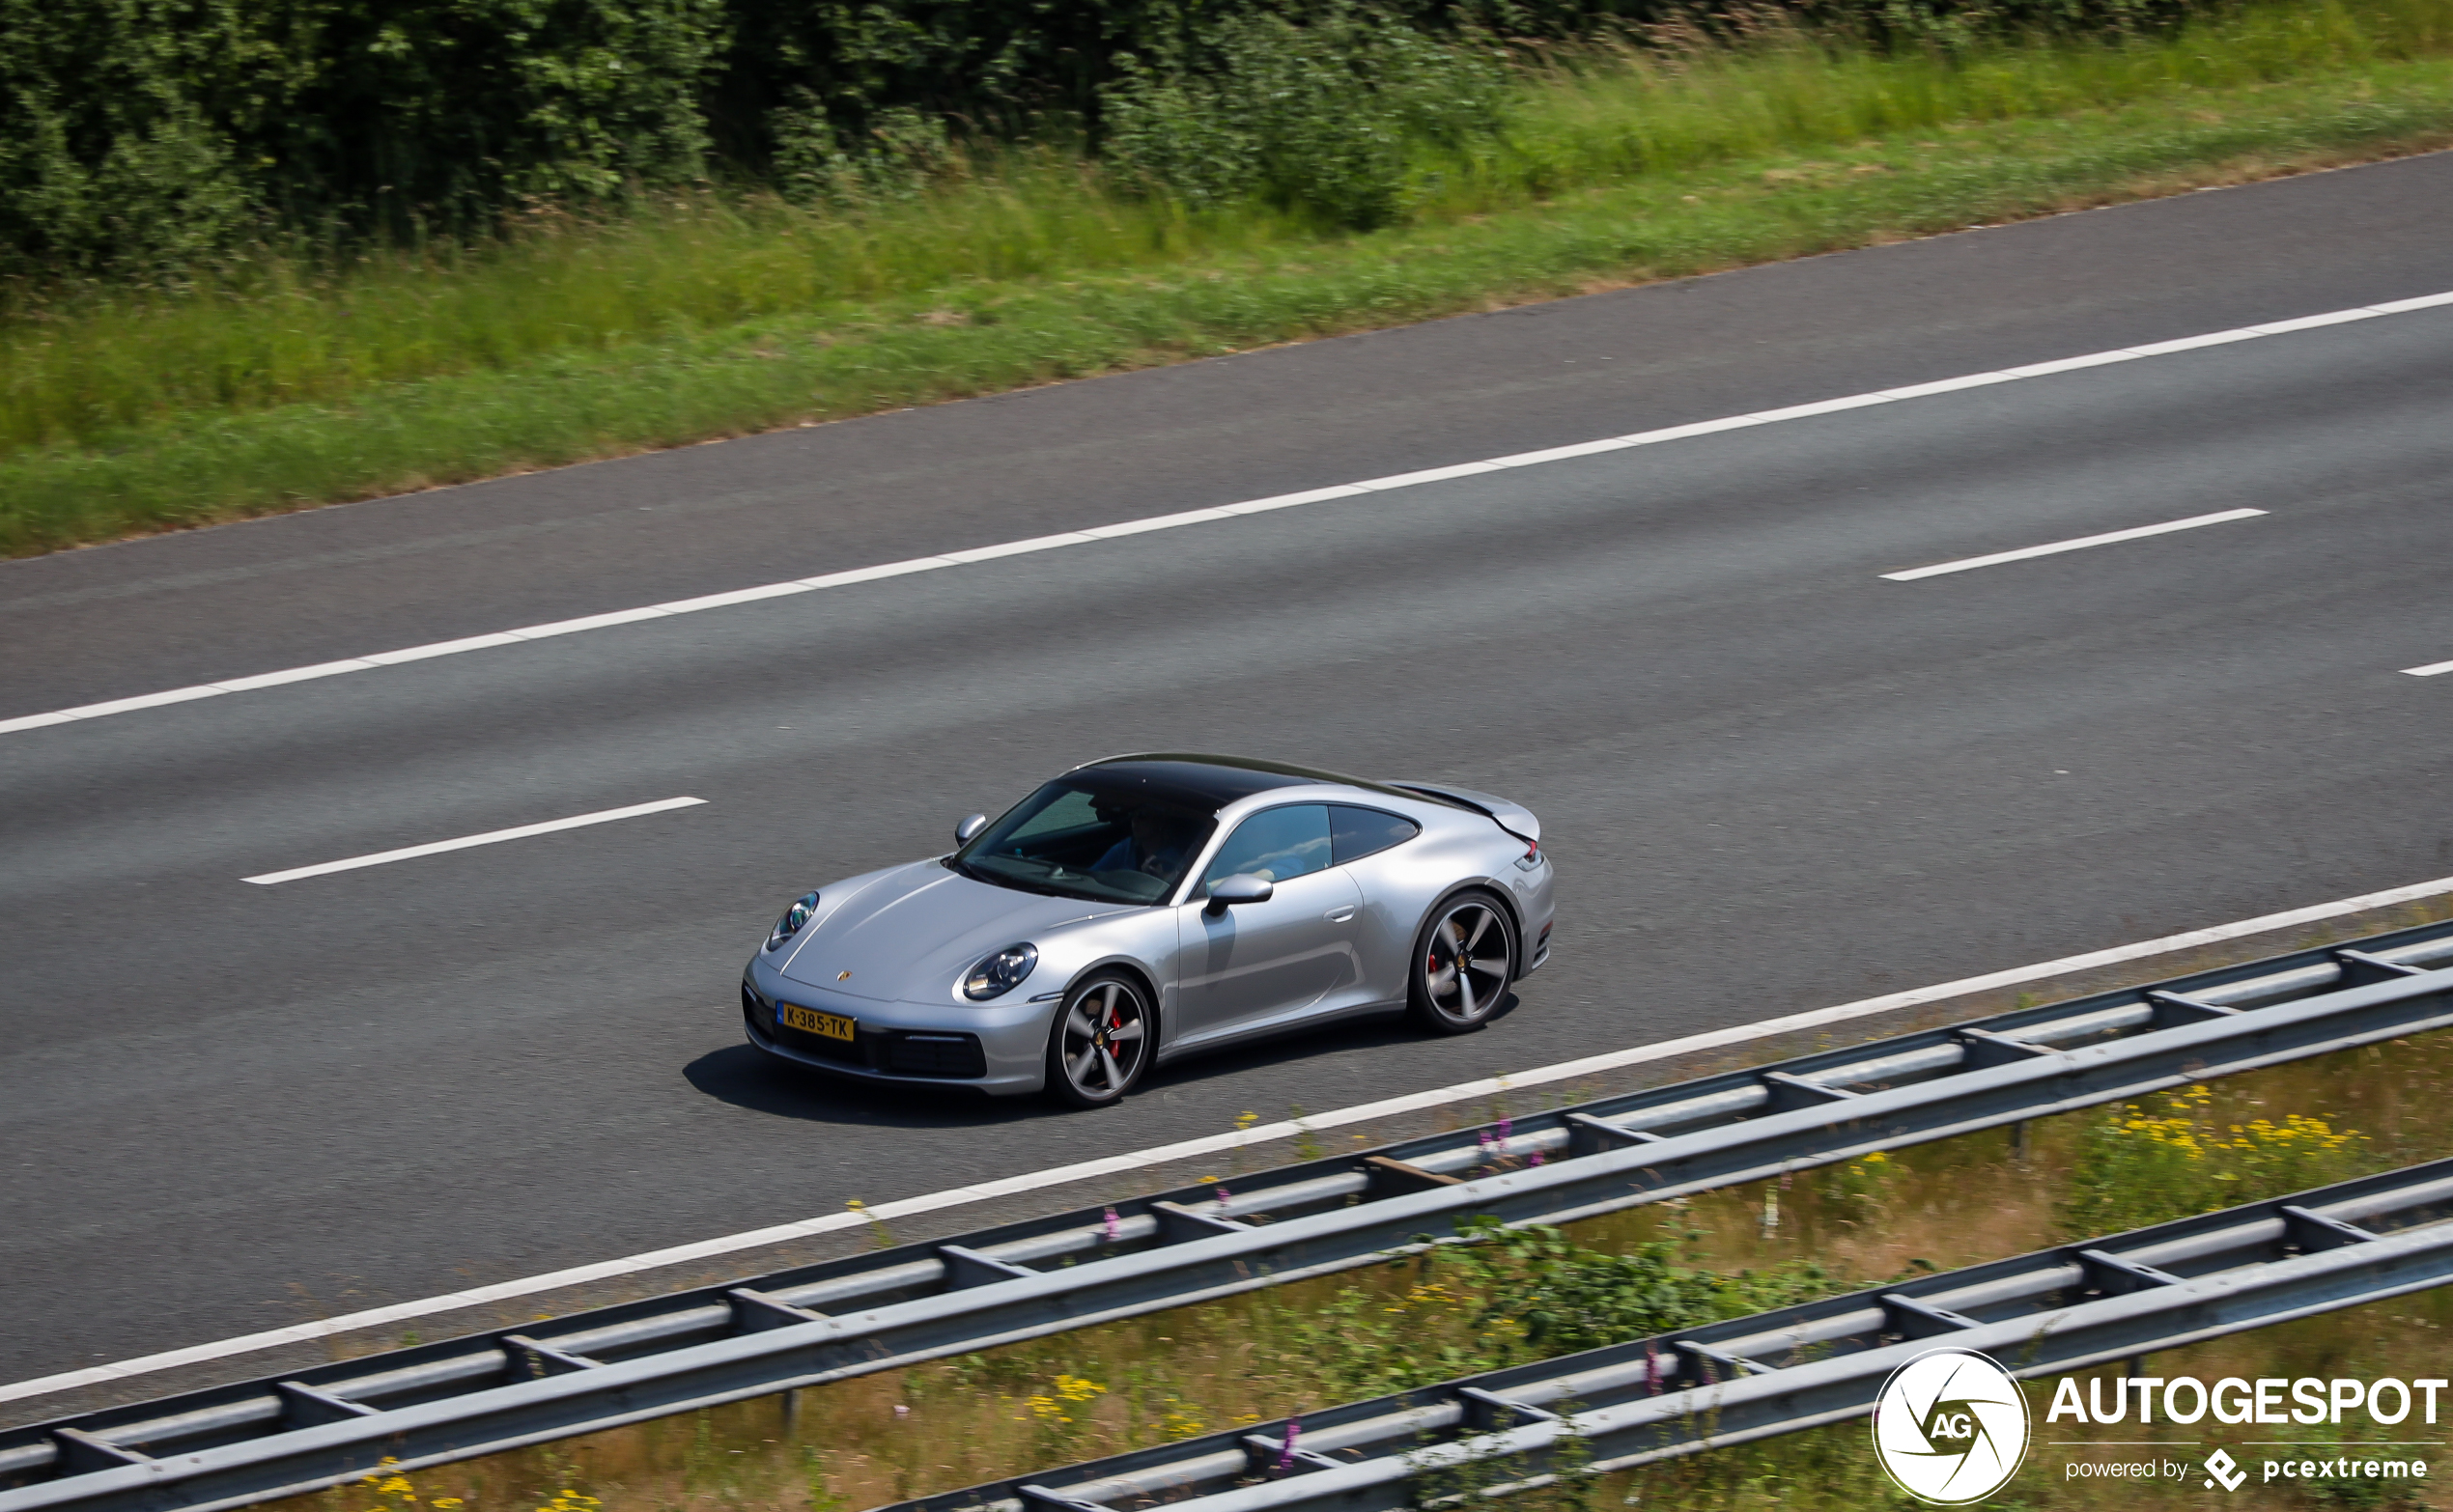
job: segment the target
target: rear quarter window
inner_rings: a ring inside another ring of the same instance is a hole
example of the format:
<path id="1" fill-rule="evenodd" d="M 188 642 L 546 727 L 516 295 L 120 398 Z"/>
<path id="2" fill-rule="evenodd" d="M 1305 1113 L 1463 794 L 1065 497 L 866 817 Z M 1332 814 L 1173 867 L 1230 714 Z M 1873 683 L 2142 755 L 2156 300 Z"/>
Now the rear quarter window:
<path id="1" fill-rule="evenodd" d="M 1407 841 L 1420 832 L 1420 825 L 1401 816 L 1375 809 L 1335 804 L 1329 806 L 1333 864 L 1342 864 L 1378 853 Z"/>

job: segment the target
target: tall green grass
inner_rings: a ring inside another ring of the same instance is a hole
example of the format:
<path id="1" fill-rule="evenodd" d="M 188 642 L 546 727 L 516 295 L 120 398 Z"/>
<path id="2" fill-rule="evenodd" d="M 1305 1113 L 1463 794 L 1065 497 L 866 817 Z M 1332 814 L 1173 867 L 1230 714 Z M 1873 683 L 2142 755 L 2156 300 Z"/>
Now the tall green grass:
<path id="1" fill-rule="evenodd" d="M 1406 225 L 1351 236 L 1256 203 L 1201 209 L 1130 191 L 1054 148 L 980 154 L 905 196 L 850 210 L 809 210 L 737 192 L 686 195 L 608 222 L 540 213 L 484 248 L 369 254 L 342 264 L 278 249 L 204 273 L 183 289 L 20 289 L 0 312 L 0 548 L 14 555 L 125 533 L 663 444 L 1558 292 L 1593 279 L 1679 273 L 2131 193 L 2253 158 L 2273 167 L 2434 144 L 2453 126 L 2453 0 L 2323 0 L 2228 9 L 2169 34 L 2094 42 L 2040 40 L 1892 55 L 1790 30 L 1733 45 L 1562 52 L 1524 71 L 1498 133 L 1415 156 L 1408 166 Z"/>

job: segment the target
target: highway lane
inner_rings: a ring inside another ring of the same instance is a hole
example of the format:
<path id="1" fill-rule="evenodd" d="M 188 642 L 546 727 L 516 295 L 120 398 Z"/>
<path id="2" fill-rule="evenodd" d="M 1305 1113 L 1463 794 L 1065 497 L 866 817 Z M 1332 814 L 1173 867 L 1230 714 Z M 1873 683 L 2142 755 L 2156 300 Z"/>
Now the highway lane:
<path id="1" fill-rule="evenodd" d="M 2451 686 L 2395 670 L 2453 655 L 2444 579 L 2453 315 L 2439 311 L 1140 538 L 8 738 L 0 743 L 0 957 L 9 963 L 0 1070 L 0 1292 L 15 1317 L 72 1321 L 0 1336 L 0 1375 L 11 1379 L 358 1306 L 1221 1129 L 1243 1108 L 1323 1107 L 2444 874 L 2453 855 L 2439 804 Z M 1086 755 L 1150 746 L 1260 749 L 1367 772 L 1444 776 L 1521 797 L 1545 813 L 1565 886 L 1559 959 L 1491 1032 L 1447 1043 L 1366 1030 L 1182 1069 L 1116 1113 L 1061 1119 L 1031 1106 L 864 1097 L 765 1073 L 737 1044 L 730 982 L 768 915 L 806 884 L 939 846 L 950 822 Z M 265 888 L 240 877 L 679 795 L 705 806 Z M 2243 506 L 2267 517 L 1908 584 L 1881 572 Z"/>
<path id="2" fill-rule="evenodd" d="M 2414 295 L 2453 287 L 2453 154 L 2443 154 L 1151 371 L 382 501 L 0 565 L 0 718 L 962 547 Z"/>

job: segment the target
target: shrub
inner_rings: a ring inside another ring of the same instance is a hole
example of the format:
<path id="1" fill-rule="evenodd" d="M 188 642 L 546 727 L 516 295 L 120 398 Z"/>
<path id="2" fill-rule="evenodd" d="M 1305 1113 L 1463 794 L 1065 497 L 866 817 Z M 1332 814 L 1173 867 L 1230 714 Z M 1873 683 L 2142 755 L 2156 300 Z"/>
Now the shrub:
<path id="1" fill-rule="evenodd" d="M 491 229 L 493 212 L 524 197 L 582 202 L 701 173 L 707 141 L 699 99 L 725 28 L 719 0 L 0 0 L 0 268 L 151 270 L 183 266 L 264 229 L 356 229 L 410 238 L 429 228 Z"/>
<path id="2" fill-rule="evenodd" d="M 1198 205 L 1255 196 L 1342 227 L 1368 228 L 1397 219 L 1425 185 L 1427 155 L 1498 134 L 1504 126 L 1509 77 L 1504 54 L 1484 34 L 1471 33 L 1452 43 L 1427 35 L 1386 14 L 1339 3 L 1304 24 L 1269 12 L 1228 17 L 1208 34 L 1192 57 L 1170 68 L 1120 58 L 1118 81 L 1103 94 L 1104 155 L 1122 174 Z"/>

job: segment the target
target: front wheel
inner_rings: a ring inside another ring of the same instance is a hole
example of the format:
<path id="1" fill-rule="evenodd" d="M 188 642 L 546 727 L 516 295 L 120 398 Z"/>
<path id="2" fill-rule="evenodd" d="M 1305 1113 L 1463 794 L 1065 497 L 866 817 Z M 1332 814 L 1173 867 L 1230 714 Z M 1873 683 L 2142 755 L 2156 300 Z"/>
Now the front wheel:
<path id="1" fill-rule="evenodd" d="M 1469 889 L 1436 905 L 1419 933 L 1411 971 L 1410 1008 L 1417 1024 L 1437 1034 L 1461 1034 L 1480 1028 L 1504 1001 L 1515 969 L 1516 933 L 1506 907 L 1490 894 Z"/>
<path id="2" fill-rule="evenodd" d="M 1100 972 L 1086 979 L 1068 992 L 1054 1020 L 1047 1055 L 1046 1091 L 1057 1102 L 1076 1107 L 1097 1107 L 1116 1103 L 1138 1082 L 1148 1061 L 1156 1024 L 1144 993 L 1135 981 L 1119 972 Z"/>

